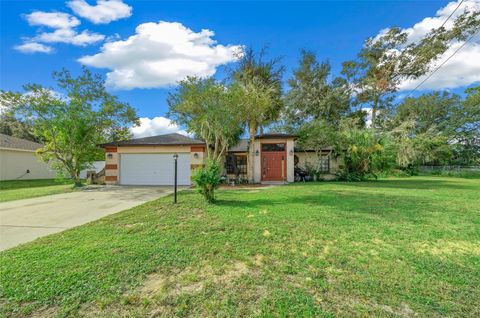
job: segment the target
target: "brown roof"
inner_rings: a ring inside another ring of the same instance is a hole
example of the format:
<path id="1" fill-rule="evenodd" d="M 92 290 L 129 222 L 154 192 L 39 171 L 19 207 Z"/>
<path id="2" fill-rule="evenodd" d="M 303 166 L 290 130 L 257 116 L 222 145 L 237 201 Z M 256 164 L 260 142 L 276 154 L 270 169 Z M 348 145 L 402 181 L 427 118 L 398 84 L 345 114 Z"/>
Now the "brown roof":
<path id="1" fill-rule="evenodd" d="M 278 139 L 285 138 L 296 138 L 296 135 L 283 133 L 266 133 L 264 134 L 255 136 L 256 139 L 275 139 L 280 138 Z"/>
<path id="2" fill-rule="evenodd" d="M 10 136 L 8 135 L 0 134 L 0 148 L 18 149 L 23 150 L 27 150 L 34 151 L 38 149 L 43 147 L 43 145 L 42 144 L 31 141 L 24 139 L 19 138 Z"/>
<path id="3" fill-rule="evenodd" d="M 132 139 L 116 142 L 106 143 L 99 146 L 105 147 L 108 146 L 144 146 L 167 145 L 195 145 L 199 144 L 204 145 L 205 143 L 201 140 L 195 139 L 176 133 L 170 133 L 172 134 L 167 134 L 148 137 Z"/>
<path id="4" fill-rule="evenodd" d="M 236 145 L 229 148 L 228 151 L 231 152 L 247 152 L 248 150 L 249 140 L 245 139 L 241 139 Z"/>

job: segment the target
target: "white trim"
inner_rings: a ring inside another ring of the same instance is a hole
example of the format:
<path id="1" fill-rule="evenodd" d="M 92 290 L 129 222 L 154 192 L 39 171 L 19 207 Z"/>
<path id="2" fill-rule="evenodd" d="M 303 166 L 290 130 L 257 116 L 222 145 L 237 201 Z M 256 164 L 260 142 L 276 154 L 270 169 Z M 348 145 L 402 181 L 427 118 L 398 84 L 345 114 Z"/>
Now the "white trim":
<path id="1" fill-rule="evenodd" d="M 29 150 L 25 149 L 13 148 L 0 147 L 0 150 L 18 151 L 23 152 L 34 152 L 35 154 L 36 150 Z"/>

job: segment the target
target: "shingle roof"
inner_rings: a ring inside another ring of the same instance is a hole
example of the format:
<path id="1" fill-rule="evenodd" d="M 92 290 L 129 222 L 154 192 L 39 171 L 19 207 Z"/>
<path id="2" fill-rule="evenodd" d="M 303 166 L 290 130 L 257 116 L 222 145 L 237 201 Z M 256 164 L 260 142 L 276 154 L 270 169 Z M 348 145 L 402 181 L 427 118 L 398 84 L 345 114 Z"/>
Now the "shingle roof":
<path id="1" fill-rule="evenodd" d="M 285 138 L 296 138 L 296 135 L 283 133 L 263 133 L 265 134 L 255 136 L 256 139 L 268 139 Z"/>
<path id="2" fill-rule="evenodd" d="M 231 152 L 247 152 L 248 150 L 249 141 L 246 139 L 242 139 L 234 146 L 230 147 L 228 151 Z"/>
<path id="3" fill-rule="evenodd" d="M 148 137 L 126 140 L 117 142 L 113 142 L 99 145 L 103 147 L 108 146 L 130 146 L 167 145 L 188 145 L 205 144 L 202 140 L 195 139 L 176 133 L 170 133 L 172 134 L 167 134 Z"/>
<path id="4" fill-rule="evenodd" d="M 42 144 L 27 140 L 2 134 L 0 134 L 0 148 L 18 149 L 23 150 L 27 150 L 34 151 L 44 146 Z"/>

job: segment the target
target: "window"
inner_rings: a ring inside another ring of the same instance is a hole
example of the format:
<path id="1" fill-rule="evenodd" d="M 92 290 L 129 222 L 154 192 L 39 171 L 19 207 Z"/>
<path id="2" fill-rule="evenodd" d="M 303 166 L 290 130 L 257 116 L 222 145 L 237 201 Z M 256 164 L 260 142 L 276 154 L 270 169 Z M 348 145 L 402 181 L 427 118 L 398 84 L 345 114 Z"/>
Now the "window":
<path id="1" fill-rule="evenodd" d="M 247 155 L 228 154 L 226 158 L 225 165 L 225 167 L 227 174 L 244 175 L 248 174 L 247 173 Z"/>
<path id="2" fill-rule="evenodd" d="M 277 151 L 285 151 L 285 144 L 283 143 L 276 143 L 268 144 L 270 143 L 266 143 L 261 145 L 261 150 L 267 152 L 272 151 L 270 152 Z"/>
<path id="3" fill-rule="evenodd" d="M 319 160 L 319 166 L 318 166 L 320 174 L 321 173 L 329 173 L 330 171 L 330 157 L 328 156 L 321 156 Z"/>

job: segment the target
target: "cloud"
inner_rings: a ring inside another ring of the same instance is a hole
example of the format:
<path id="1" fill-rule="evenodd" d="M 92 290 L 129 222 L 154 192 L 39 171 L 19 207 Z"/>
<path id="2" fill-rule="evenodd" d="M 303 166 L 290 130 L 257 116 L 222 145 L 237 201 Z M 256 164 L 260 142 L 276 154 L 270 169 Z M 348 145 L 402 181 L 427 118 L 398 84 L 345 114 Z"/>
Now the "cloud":
<path id="1" fill-rule="evenodd" d="M 367 128 L 370 128 L 372 124 L 372 108 L 370 107 L 365 107 L 360 110 L 367 112 L 366 113 L 365 120 L 365 124 Z M 377 113 L 378 115 L 378 110 Z"/>
<path id="2" fill-rule="evenodd" d="M 13 47 L 17 50 L 24 53 L 53 53 L 53 48 L 41 43 L 62 43 L 71 44 L 77 46 L 84 46 L 102 41 L 106 38 L 104 35 L 85 30 L 79 33 L 75 28 L 80 25 L 80 21 L 75 17 L 67 13 L 57 12 L 49 12 L 35 11 L 30 14 L 23 15 L 30 26 L 37 26 L 41 27 L 37 31 L 37 35 L 29 38 L 25 38 L 23 44 Z M 52 31 L 44 31 L 45 26 L 54 30 Z"/>
<path id="3" fill-rule="evenodd" d="M 144 118 L 140 118 L 140 126 L 132 127 L 131 131 L 135 138 L 147 137 L 152 136 L 170 133 L 179 133 L 188 136 L 189 134 L 184 130 L 167 118 L 163 117 L 155 117 L 151 119 L 147 117 L 142 117 Z"/>
<path id="4" fill-rule="evenodd" d="M 219 45 L 212 38 L 214 34 L 211 30 L 204 29 L 199 32 L 195 32 L 179 23 L 161 21 L 157 23 L 148 23 L 140 24 L 136 29 L 136 34 L 131 36 L 127 39 L 105 43 L 98 54 L 83 57 L 79 59 L 82 64 L 99 68 L 105 68 L 113 70 L 107 74 L 107 84 L 112 87 L 122 89 L 163 87 L 174 84 L 188 76 L 212 76 L 216 71 L 216 67 L 236 60 L 243 47 L 238 45 Z"/>
<path id="5" fill-rule="evenodd" d="M 53 48 L 50 46 L 35 42 L 28 42 L 23 44 L 15 46 L 14 48 L 19 51 L 23 53 L 46 53 L 48 54 L 53 52 Z"/>
<path id="6" fill-rule="evenodd" d="M 92 22 L 96 24 L 104 24 L 109 23 L 113 21 L 131 16 L 132 12 L 132 7 L 124 3 L 120 0 L 99 0 L 96 5 L 89 5 L 86 1 L 82 0 L 72 0 L 74 1 L 67 2 L 67 6 L 71 8 L 75 14 Z"/>
<path id="7" fill-rule="evenodd" d="M 80 33 L 72 29 L 58 29 L 52 32 L 45 32 L 38 35 L 33 38 L 34 41 L 42 42 L 47 43 L 65 43 L 74 45 L 79 46 L 84 46 L 98 42 L 104 40 L 105 36 L 101 34 L 95 33 L 85 30 Z"/>
<path id="8" fill-rule="evenodd" d="M 60 12 L 49 12 L 35 11 L 30 14 L 26 14 L 25 18 L 30 26 L 46 26 L 51 28 L 58 29 L 72 28 L 80 25 L 80 21 L 75 17 L 69 14 Z"/>
<path id="9" fill-rule="evenodd" d="M 468 43 L 457 53 L 428 80 L 420 87 L 421 90 L 430 89 L 445 89 L 466 86 L 480 81 L 480 41 L 480 37 L 478 36 Z M 460 0 L 448 3 L 445 7 L 438 10 L 434 17 L 427 17 L 410 28 L 402 30 L 408 33 L 408 42 L 416 42 L 424 36 L 434 28 L 440 27 L 452 12 L 453 12 L 460 2 Z M 471 12 L 480 10 L 480 0 L 465 0 L 444 26 L 448 29 L 452 27 L 456 17 L 460 15 L 466 10 Z M 432 65 L 432 69 L 439 65 L 455 52 L 463 43 L 453 43 L 448 50 L 436 61 Z M 414 88 L 429 75 L 426 75 L 415 80 L 408 80 L 401 83 L 400 90 L 410 90 Z"/>
<path id="10" fill-rule="evenodd" d="M 466 45 L 460 50 L 445 64 L 426 81 L 421 85 L 420 90 L 433 89 L 431 90 L 446 89 L 451 89 L 469 85 L 480 82 L 480 44 L 478 43 L 470 43 Z M 400 84 L 400 90 L 412 90 L 425 79 L 428 75 L 425 75 L 415 80 L 407 80 Z M 455 52 L 463 44 L 458 42 L 451 45 L 451 46 L 434 65 L 439 65 Z"/>

